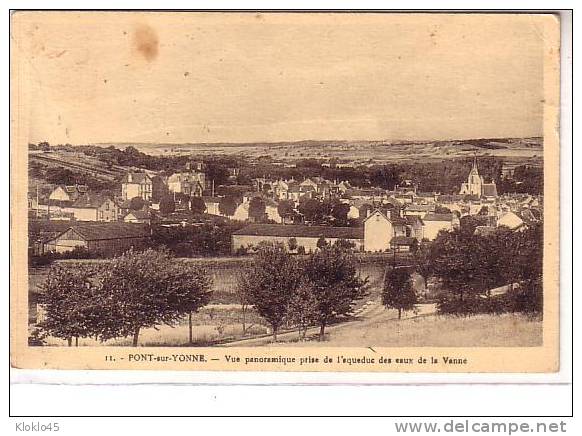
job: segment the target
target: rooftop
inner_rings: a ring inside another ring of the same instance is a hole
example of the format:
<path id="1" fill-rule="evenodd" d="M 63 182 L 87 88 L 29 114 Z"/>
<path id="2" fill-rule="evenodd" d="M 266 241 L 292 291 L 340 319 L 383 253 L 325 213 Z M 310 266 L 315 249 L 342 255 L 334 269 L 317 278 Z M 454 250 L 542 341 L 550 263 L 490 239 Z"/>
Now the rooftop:
<path id="1" fill-rule="evenodd" d="M 113 239 L 136 238 L 144 238 L 150 236 L 150 231 L 146 226 L 139 224 L 116 222 L 111 223 L 93 224 L 85 224 L 73 225 L 68 228 L 64 232 L 60 233 L 57 237 L 69 230 L 72 230 L 79 235 L 86 241 L 107 240 Z"/>
<path id="2" fill-rule="evenodd" d="M 434 213 L 430 213 L 424 216 L 423 220 L 424 222 L 429 221 L 445 221 L 449 222 L 453 220 L 454 214 L 450 213 L 440 214 Z"/>

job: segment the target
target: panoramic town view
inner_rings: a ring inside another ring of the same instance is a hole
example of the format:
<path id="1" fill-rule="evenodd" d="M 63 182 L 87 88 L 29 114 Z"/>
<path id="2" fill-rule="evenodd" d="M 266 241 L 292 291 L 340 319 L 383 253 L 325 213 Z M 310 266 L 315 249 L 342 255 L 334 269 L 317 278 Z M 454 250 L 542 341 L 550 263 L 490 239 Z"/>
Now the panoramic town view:
<path id="1" fill-rule="evenodd" d="M 447 143 L 449 158 L 399 159 L 384 163 L 335 157 L 332 152 L 345 146 L 331 142 L 311 144 L 307 157 L 276 158 L 268 154 L 253 156 L 240 144 L 234 154 L 198 154 L 195 145 L 148 155 L 134 146 L 77 146 L 42 143 L 29 145 L 29 316 L 31 345 L 264 345 L 273 344 L 369 346 L 444 345 L 523 346 L 541 344 L 543 183 L 541 138 L 455 140 Z M 392 147 L 417 147 L 419 144 L 372 144 L 389 156 Z M 492 156 L 489 151 L 511 151 L 512 158 Z M 424 143 L 422 149 L 439 151 L 441 143 Z"/>
<path id="2" fill-rule="evenodd" d="M 162 14 L 51 14 L 40 23 L 31 15 L 21 21 L 27 36 L 21 50 L 27 56 L 20 72 L 30 86 L 25 147 L 28 143 L 28 345 L 38 347 L 153 346 L 216 347 L 529 347 L 542 346 L 543 302 L 544 144 L 543 54 L 537 24 L 522 16 L 463 17 L 441 14 L 437 17 L 402 14 L 212 14 L 176 15 Z"/>

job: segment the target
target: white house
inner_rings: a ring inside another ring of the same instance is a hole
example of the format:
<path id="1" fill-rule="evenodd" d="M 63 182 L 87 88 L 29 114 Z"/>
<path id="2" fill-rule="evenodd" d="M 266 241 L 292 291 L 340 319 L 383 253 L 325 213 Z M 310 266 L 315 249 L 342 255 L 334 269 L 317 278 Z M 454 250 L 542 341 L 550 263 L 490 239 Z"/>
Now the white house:
<path id="1" fill-rule="evenodd" d="M 267 219 L 271 220 L 277 223 L 283 223 L 283 218 L 278 214 L 277 204 L 271 200 L 267 199 L 264 199 L 265 203 L 265 212 Z M 247 221 L 249 218 L 249 210 L 250 200 L 244 202 L 237 207 L 233 216 L 231 219 L 238 221 Z"/>
<path id="2" fill-rule="evenodd" d="M 406 223 L 401 217 L 390 218 L 380 211 L 375 209 L 364 221 L 364 250 L 369 252 L 384 251 L 390 249 L 390 244 L 393 238 L 399 236 L 406 236 Z"/>
<path id="3" fill-rule="evenodd" d="M 122 196 L 124 200 L 129 200 L 136 197 L 140 197 L 144 200 L 147 201 L 151 200 L 153 189 L 153 185 L 152 180 L 148 174 L 144 173 L 136 173 L 128 172 L 122 181 Z"/>
<path id="4" fill-rule="evenodd" d="M 456 214 L 450 213 L 442 214 L 438 214 L 426 214 L 422 220 L 424 224 L 423 236 L 430 241 L 435 239 L 441 230 L 451 231 L 460 226 L 460 221 Z"/>

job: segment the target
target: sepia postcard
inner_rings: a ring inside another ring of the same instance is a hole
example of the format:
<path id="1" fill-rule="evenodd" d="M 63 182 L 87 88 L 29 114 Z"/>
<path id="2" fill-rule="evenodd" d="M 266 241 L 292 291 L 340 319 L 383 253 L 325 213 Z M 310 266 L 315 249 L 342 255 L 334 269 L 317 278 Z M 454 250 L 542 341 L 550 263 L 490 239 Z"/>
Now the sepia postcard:
<path id="1" fill-rule="evenodd" d="M 546 13 L 492 13 L 97 11 L 13 11 L 11 15 L 11 363 L 14 368 L 139 370 L 514 373 L 551 373 L 559 370 L 559 198 L 560 16 Z"/>

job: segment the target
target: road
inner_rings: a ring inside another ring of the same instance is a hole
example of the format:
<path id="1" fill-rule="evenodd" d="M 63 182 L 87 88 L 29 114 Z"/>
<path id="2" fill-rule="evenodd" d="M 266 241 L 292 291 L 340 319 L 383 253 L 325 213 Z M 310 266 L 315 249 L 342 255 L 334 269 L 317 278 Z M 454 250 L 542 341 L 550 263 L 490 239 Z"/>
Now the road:
<path id="1" fill-rule="evenodd" d="M 393 310 L 392 316 L 386 316 L 388 309 L 384 308 L 380 301 L 368 302 L 359 313 L 356 313 L 356 318 L 348 321 L 332 325 L 326 327 L 326 336 L 350 327 L 354 327 L 355 323 L 360 328 L 376 323 L 381 319 L 383 323 L 387 320 L 398 320 L 397 310 Z M 242 347 L 251 346 L 272 345 L 272 335 L 256 338 L 252 338 L 230 342 L 220 345 L 226 347 Z M 430 314 L 436 313 L 436 304 L 418 304 L 416 312 L 403 312 L 402 317 L 403 319 L 429 315 Z M 278 334 L 278 341 L 282 343 L 287 342 L 296 341 L 298 336 L 298 332 L 295 330 Z M 307 330 L 306 338 L 315 338 L 319 333 L 319 327 L 312 327 Z"/>

